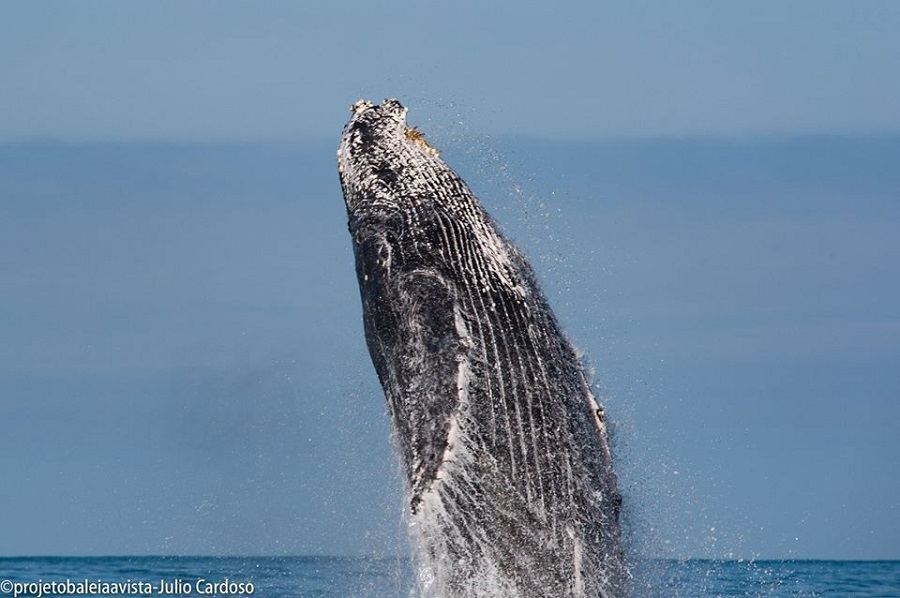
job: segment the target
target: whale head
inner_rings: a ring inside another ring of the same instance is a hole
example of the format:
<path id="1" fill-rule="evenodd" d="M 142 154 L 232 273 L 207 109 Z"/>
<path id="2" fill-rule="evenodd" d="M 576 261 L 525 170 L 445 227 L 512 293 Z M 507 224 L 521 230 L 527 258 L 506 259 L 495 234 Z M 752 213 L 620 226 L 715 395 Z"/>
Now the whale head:
<path id="1" fill-rule="evenodd" d="M 387 99 L 378 105 L 362 99 L 354 103 L 350 109 L 352 115 L 344 129 L 337 154 L 338 168 L 348 210 L 351 214 L 362 200 L 376 200 L 382 203 L 398 203 L 426 189 L 428 179 L 434 180 L 449 170 L 440 158 L 438 152 L 427 143 L 423 134 L 406 123 L 407 108 L 395 99 Z"/>

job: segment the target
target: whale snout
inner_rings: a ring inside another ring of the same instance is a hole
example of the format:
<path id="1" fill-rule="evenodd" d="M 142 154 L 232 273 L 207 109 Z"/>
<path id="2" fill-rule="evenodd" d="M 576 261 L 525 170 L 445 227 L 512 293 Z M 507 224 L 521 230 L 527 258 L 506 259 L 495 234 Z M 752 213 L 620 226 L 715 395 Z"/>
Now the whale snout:
<path id="1" fill-rule="evenodd" d="M 363 98 L 351 105 L 350 110 L 352 115 L 345 127 L 338 152 L 338 158 L 344 168 L 369 160 L 374 149 L 375 154 L 388 153 L 399 144 L 407 127 L 405 121 L 407 110 L 397 99 L 386 99 L 379 106 Z"/>
<path id="2" fill-rule="evenodd" d="M 370 110 L 377 112 L 379 117 L 391 117 L 403 121 L 408 110 L 399 100 L 394 98 L 386 99 L 379 105 L 377 105 L 367 99 L 361 98 L 353 103 L 350 108 L 350 112 L 356 117 L 361 115 Z"/>
<path id="3" fill-rule="evenodd" d="M 386 99 L 379 105 L 368 100 L 360 99 L 350 106 L 351 117 L 345 127 L 337 154 L 339 171 L 348 208 L 353 209 L 359 198 L 379 198 L 384 201 L 398 202 L 416 186 L 424 165 L 422 161 L 425 156 L 436 156 L 437 152 L 426 143 L 424 137 L 417 129 L 409 127 L 406 122 L 407 109 L 398 99 Z M 418 163 L 422 167 L 411 167 Z"/>
<path id="4" fill-rule="evenodd" d="M 372 102 L 361 98 L 355 102 L 350 106 L 350 112 L 355 116 L 373 107 Z"/>

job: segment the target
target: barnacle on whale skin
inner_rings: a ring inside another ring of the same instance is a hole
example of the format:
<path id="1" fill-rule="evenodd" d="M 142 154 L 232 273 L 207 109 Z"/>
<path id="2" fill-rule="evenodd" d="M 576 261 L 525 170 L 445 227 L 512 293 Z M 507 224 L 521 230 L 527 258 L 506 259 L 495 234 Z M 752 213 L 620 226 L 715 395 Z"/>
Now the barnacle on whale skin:
<path id="1" fill-rule="evenodd" d="M 429 144 L 424 134 L 416 127 L 407 127 L 404 132 L 404 136 L 420 146 L 435 157 L 439 156 L 439 150 L 438 150 Z"/>

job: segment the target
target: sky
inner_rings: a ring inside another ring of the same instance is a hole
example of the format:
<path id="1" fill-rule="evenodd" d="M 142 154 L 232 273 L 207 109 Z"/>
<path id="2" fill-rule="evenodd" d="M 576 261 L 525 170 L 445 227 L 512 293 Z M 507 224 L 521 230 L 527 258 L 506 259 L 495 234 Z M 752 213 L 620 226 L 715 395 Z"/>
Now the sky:
<path id="1" fill-rule="evenodd" d="M 894 428 L 900 414 L 900 88 L 900 5 L 874 2 L 714 3 L 382 3 L 5 3 L 0 35 L 0 475 L 14 483 L 0 484 L 0 554 L 405 554 L 402 491 L 384 402 L 365 348 L 351 249 L 334 160 L 337 139 L 353 99 L 397 96 L 532 261 L 550 301 L 574 342 L 586 352 L 615 428 L 615 457 L 625 493 L 629 543 L 636 552 L 666 556 L 789 558 L 900 558 L 900 442 Z"/>
<path id="2" fill-rule="evenodd" d="M 135 138 L 204 140 L 230 138 L 333 136 L 347 106 L 359 96 L 393 96 L 428 104 L 419 118 L 460 119 L 477 131 L 571 138 L 704 134 L 730 135 L 811 132 L 879 132 L 900 130 L 898 28 L 900 9 L 896 2 L 799 1 L 795 2 L 515 2 L 265 2 L 126 2 L 84 0 L 79 2 L 6 2 L 0 22 L 0 138 L 104 139 Z"/>

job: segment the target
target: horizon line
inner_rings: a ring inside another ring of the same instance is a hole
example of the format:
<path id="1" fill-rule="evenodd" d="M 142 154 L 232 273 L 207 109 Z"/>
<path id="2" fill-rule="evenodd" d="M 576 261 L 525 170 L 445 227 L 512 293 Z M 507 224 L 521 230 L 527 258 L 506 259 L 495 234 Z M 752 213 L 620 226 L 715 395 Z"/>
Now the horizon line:
<path id="1" fill-rule="evenodd" d="M 454 137 L 458 144 L 461 139 L 535 141 L 557 144 L 597 143 L 614 144 L 668 142 L 693 142 L 750 143 L 796 141 L 822 139 L 883 140 L 900 138 L 900 129 L 885 131 L 785 131 L 725 133 L 670 133 L 623 135 L 565 136 L 552 136 L 533 133 L 510 132 L 504 133 L 489 133 L 461 130 Z M 38 135 L 6 138 L 0 137 L 0 147 L 52 145 L 182 145 L 186 146 L 231 145 L 288 145 L 300 143 L 338 143 L 340 137 L 339 132 L 332 135 L 305 133 L 295 135 L 271 136 L 212 136 L 208 137 L 144 136 L 78 137 Z"/>
<path id="2" fill-rule="evenodd" d="M 0 560 L 24 559 L 102 559 L 135 558 L 184 559 L 344 559 L 412 560 L 412 556 L 395 556 L 366 554 L 344 555 L 322 554 L 306 554 L 270 555 L 258 554 L 254 555 L 240 554 L 212 555 L 194 554 L 111 554 L 85 555 L 45 554 L 47 555 L 0 555 Z M 736 563 L 762 563 L 815 562 L 826 563 L 830 562 L 881 563 L 900 563 L 900 558 L 745 558 L 737 557 L 725 558 L 703 557 L 675 557 L 643 556 L 632 560 L 647 561 Z"/>

